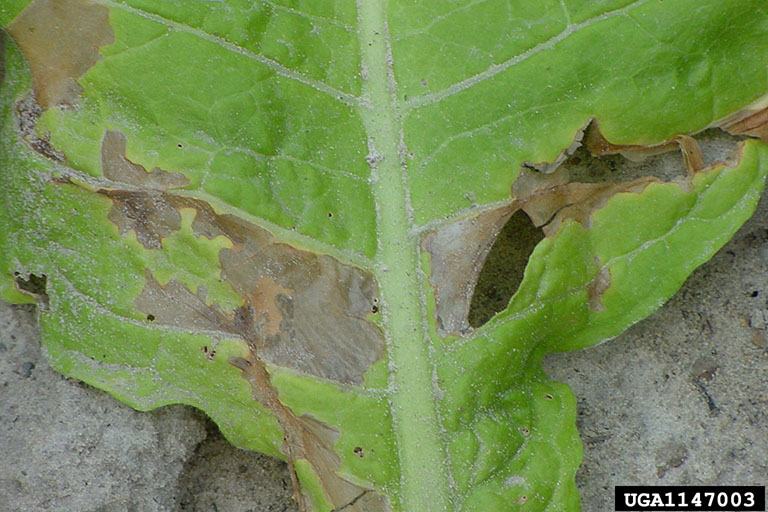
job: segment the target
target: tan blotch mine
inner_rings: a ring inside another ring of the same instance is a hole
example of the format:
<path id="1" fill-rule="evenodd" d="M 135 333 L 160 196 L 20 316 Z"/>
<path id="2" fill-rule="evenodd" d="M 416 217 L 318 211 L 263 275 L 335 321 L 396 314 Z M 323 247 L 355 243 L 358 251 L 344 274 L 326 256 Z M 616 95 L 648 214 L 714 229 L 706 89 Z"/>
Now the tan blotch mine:
<path id="1" fill-rule="evenodd" d="M 101 58 L 98 48 L 114 43 L 114 33 L 109 21 L 109 8 L 86 0 L 35 0 L 6 29 L 16 41 L 30 65 L 37 102 L 44 110 L 57 105 L 73 105 L 82 90 L 77 80 Z"/>

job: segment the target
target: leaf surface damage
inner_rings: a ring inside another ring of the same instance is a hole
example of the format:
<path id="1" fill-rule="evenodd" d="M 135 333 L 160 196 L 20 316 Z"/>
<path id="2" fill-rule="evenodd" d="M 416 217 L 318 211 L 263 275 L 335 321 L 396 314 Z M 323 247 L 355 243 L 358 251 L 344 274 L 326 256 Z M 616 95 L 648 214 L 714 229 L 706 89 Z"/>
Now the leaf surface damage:
<path id="1" fill-rule="evenodd" d="M 326 2 L 236 2 L 112 0 L 10 0 L 0 19 L 11 35 L 0 58 L 0 296 L 28 302 L 17 276 L 45 276 L 43 338 L 54 368 L 108 391 L 140 410 L 181 402 L 205 410 L 235 444 L 287 459 L 302 511 L 467 512 L 516 509 L 532 512 L 579 509 L 575 477 L 582 451 L 575 428 L 576 402 L 569 388 L 546 377 L 539 363 L 548 352 L 588 347 L 618 334 L 669 298 L 692 271 L 723 245 L 753 210 L 768 171 L 764 129 L 768 55 L 762 0 L 643 0 L 511 2 L 373 0 Z M 514 289 L 499 291 L 490 314 L 472 312 L 485 261 L 503 247 L 499 232 L 510 237 L 521 262 L 493 264 L 499 283 L 514 273 Z M 720 126 L 741 138 L 735 155 L 713 159 L 703 131 Z M 611 171 L 584 178 L 572 164 L 590 151 Z M 614 180 L 612 166 L 622 158 L 649 158 L 634 176 Z M 668 175 L 652 167 L 672 149 L 682 171 Z"/>
<path id="2" fill-rule="evenodd" d="M 6 28 L 23 50 L 33 72 L 35 95 L 38 102 L 44 109 L 59 105 L 73 105 L 82 90 L 77 80 L 101 58 L 98 48 L 114 43 L 114 32 L 109 22 L 109 8 L 86 0 L 36 0 Z"/>
<path id="3" fill-rule="evenodd" d="M 210 206 L 197 200 L 165 194 L 101 190 L 114 202 L 110 217 L 115 218 L 122 231 L 133 230 L 139 241 L 150 240 L 144 247 L 162 250 L 162 239 L 181 227 L 181 211 L 188 208 L 194 216 L 192 227 L 195 236 L 210 239 L 224 237 L 232 247 L 220 250 L 221 279 L 230 285 L 242 300 L 242 305 L 233 311 L 226 311 L 207 303 L 204 289 L 190 290 L 174 279 L 162 286 L 151 274 L 147 276 L 147 283 L 135 302 L 137 309 L 154 316 L 156 322 L 183 328 L 241 334 L 250 340 L 259 357 L 270 363 L 338 382 L 362 384 L 364 375 L 370 366 L 384 356 L 384 340 L 381 330 L 366 318 L 377 300 L 378 289 L 374 276 L 360 269 L 346 265 L 331 257 L 298 250 L 276 240 L 269 232 L 234 216 L 216 214 Z"/>

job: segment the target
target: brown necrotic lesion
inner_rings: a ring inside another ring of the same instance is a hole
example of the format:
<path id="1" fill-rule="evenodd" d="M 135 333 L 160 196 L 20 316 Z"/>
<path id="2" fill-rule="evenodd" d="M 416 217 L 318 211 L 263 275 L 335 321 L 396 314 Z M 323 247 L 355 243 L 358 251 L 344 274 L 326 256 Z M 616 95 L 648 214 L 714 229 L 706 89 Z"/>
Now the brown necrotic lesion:
<path id="1" fill-rule="evenodd" d="M 197 235 L 211 239 L 222 236 L 230 240 L 233 246 L 219 251 L 220 276 L 243 300 L 242 306 L 228 312 L 208 302 L 204 286 L 192 291 L 175 279 L 161 284 L 147 269 L 145 287 L 134 303 L 138 310 L 154 315 L 154 324 L 169 324 L 182 329 L 218 332 L 240 336 L 247 340 L 259 358 L 270 363 L 338 382 L 361 384 L 369 367 L 384 356 L 384 339 L 381 330 L 366 318 L 378 301 L 378 286 L 371 272 L 341 262 L 330 256 L 297 249 L 276 239 L 266 230 L 233 215 L 216 213 L 206 202 L 156 191 L 101 191 L 114 202 L 109 217 L 120 227 L 121 233 L 132 229 L 147 249 L 161 249 L 163 238 L 180 228 L 180 209 L 192 209 L 196 214 L 191 228 Z"/>
<path id="2" fill-rule="evenodd" d="M 172 173 L 156 167 L 149 172 L 142 165 L 132 162 L 126 155 L 127 138 L 122 132 L 114 130 L 107 130 L 104 135 L 101 142 L 101 157 L 102 171 L 105 177 L 113 181 L 132 186 L 162 191 L 187 186 L 190 182 L 184 174 L 177 172 Z"/>
<path id="3" fill-rule="evenodd" d="M 387 512 L 391 509 L 385 496 L 341 477 L 337 473 L 341 460 L 334 448 L 340 434 L 336 428 L 308 415 L 297 415 L 281 401 L 272 379 L 268 364 L 344 383 L 363 384 L 365 371 L 384 354 L 384 340 L 381 330 L 365 318 L 377 301 L 378 287 L 371 272 L 343 263 L 332 257 L 301 250 L 279 241 L 268 231 L 233 215 L 216 213 L 206 202 L 155 190 L 100 191 L 122 210 L 129 204 L 138 209 L 149 208 L 157 212 L 132 212 L 133 218 L 142 217 L 152 222 L 134 223 L 132 229 L 149 230 L 144 236 L 154 240 L 180 229 L 177 219 L 182 209 L 194 211 L 193 231 L 197 236 L 212 239 L 224 236 L 232 245 L 219 251 L 220 275 L 242 299 L 242 306 L 228 310 L 209 300 L 205 286 L 192 290 L 174 278 L 162 284 L 147 268 L 144 288 L 134 302 L 137 309 L 151 316 L 153 324 L 167 325 L 190 332 L 200 332 L 242 339 L 248 349 L 248 357 L 230 357 L 229 363 L 241 370 L 243 378 L 251 385 L 253 398 L 273 414 L 279 423 L 285 439 L 281 449 L 288 462 L 296 489 L 296 498 L 303 510 L 310 510 L 309 501 L 300 488 L 294 465 L 299 461 L 308 461 L 333 505 L 339 509 L 361 512 Z M 206 345 L 201 348 L 204 357 L 214 360 L 216 351 Z"/>
<path id="4" fill-rule="evenodd" d="M 424 237 L 421 246 L 430 256 L 430 273 L 429 280 L 434 290 L 436 327 L 441 336 L 452 334 L 463 335 L 472 330 L 468 319 L 471 300 L 479 274 L 488 253 L 496 237 L 513 212 L 510 207 L 504 206 L 444 225 L 429 233 Z"/>
<path id="5" fill-rule="evenodd" d="M 100 47 L 114 43 L 114 33 L 109 21 L 109 8 L 86 0 L 35 0 L 6 28 L 21 49 L 31 68 L 36 101 L 44 110 L 57 105 L 74 105 L 82 89 L 77 80 L 101 58 L 99 51 Z"/>
<path id="6" fill-rule="evenodd" d="M 367 319 L 372 311 L 379 311 L 378 286 L 371 272 L 342 262 L 331 256 L 298 249 L 275 239 L 269 231 L 234 215 L 217 213 L 206 201 L 178 196 L 173 191 L 190 183 L 184 175 L 155 168 L 150 172 L 126 156 L 126 136 L 119 131 L 106 131 L 101 142 L 102 171 L 110 186 L 98 190 L 113 203 L 107 217 L 117 226 L 120 235 L 132 233 L 146 250 L 162 250 L 164 239 L 181 229 L 181 209 L 193 210 L 192 229 L 196 236 L 211 239 L 223 236 L 233 244 L 219 252 L 220 276 L 242 299 L 242 306 L 228 312 L 207 301 L 205 287 L 191 290 L 175 279 L 161 284 L 147 268 L 145 287 L 134 303 L 139 310 L 152 315 L 154 324 L 170 324 L 183 329 L 218 332 L 245 337 L 261 360 L 301 372 L 344 383 L 362 384 L 366 370 L 384 355 L 384 340 L 381 329 Z"/>

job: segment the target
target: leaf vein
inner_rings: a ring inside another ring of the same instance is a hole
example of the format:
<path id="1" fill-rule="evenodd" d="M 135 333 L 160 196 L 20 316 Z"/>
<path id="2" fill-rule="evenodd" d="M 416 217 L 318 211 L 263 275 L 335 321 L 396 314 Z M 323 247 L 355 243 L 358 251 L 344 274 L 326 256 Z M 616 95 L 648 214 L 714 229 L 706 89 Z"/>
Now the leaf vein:
<path id="1" fill-rule="evenodd" d="M 162 24 L 179 31 L 184 32 L 221 47 L 229 51 L 259 63 L 269 68 L 277 75 L 300 83 L 332 97 L 345 104 L 351 106 L 357 105 L 359 101 L 357 97 L 333 87 L 319 80 L 310 77 L 263 55 L 254 52 L 218 36 L 213 35 L 171 19 L 117 2 L 110 0 L 94 0 L 107 7 L 122 10 L 157 23 Z"/>
<path id="2" fill-rule="evenodd" d="M 404 110 L 411 110 L 435 104 L 446 98 L 453 96 L 494 77 L 512 67 L 538 54 L 549 50 L 570 36 L 588 27 L 605 20 L 623 15 L 627 12 L 646 3 L 651 0 L 638 0 L 626 6 L 594 17 L 577 24 L 567 26 L 565 30 L 545 41 L 501 63 L 492 65 L 485 70 L 452 85 L 442 90 L 431 93 L 426 93 L 410 98 L 404 105 Z"/>
<path id="3" fill-rule="evenodd" d="M 345 23 L 320 16 L 312 15 L 297 9 L 282 5 L 270 0 L 257 0 L 262 3 L 271 7 L 277 10 L 292 14 L 311 22 L 320 22 L 339 27 L 349 32 L 354 32 L 355 28 Z"/>

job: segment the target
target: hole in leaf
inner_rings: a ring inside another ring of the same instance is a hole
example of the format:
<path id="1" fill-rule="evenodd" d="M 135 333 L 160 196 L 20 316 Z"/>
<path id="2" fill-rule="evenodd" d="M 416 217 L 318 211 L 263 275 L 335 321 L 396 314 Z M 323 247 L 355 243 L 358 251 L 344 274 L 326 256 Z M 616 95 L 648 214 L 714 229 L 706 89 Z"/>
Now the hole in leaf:
<path id="1" fill-rule="evenodd" d="M 652 176 L 666 182 L 677 181 L 686 177 L 687 173 L 685 160 L 679 147 L 674 143 L 665 144 L 663 152 L 655 154 L 653 148 L 642 150 L 629 149 L 617 154 L 591 155 L 586 141 L 561 165 L 569 170 L 570 180 L 574 182 L 591 183 L 612 183 L 627 182 L 645 177 Z M 747 137 L 732 135 L 719 128 L 710 128 L 692 136 L 698 144 L 701 151 L 702 163 L 706 166 L 718 162 L 734 163 L 739 143 Z"/>
<path id="2" fill-rule="evenodd" d="M 525 203 L 520 210 L 513 214 L 497 237 L 483 265 L 473 292 L 467 320 L 472 328 L 477 328 L 505 309 L 521 283 L 528 260 L 535 246 L 547 235 L 554 234 L 565 219 L 577 220 L 589 228 L 589 217 L 594 209 L 600 209 L 613 194 L 620 192 L 639 192 L 654 178 L 664 182 L 677 182 L 683 184 L 690 179 L 690 174 L 717 162 L 734 163 L 739 154 L 738 147 L 744 136 L 734 136 L 719 128 L 708 129 L 692 137 L 679 136 L 657 147 L 615 146 L 605 140 L 595 125 L 587 129 L 581 144 L 557 168 L 550 164 L 524 164 L 521 176 L 513 187 L 513 198 L 529 198 L 535 194 L 541 194 L 537 200 Z M 548 196 L 540 193 L 546 190 L 554 191 Z M 551 170 L 544 173 L 539 168 Z M 534 222 L 544 230 L 534 227 Z"/>
<path id="3" fill-rule="evenodd" d="M 498 236 L 486 258 L 473 293 L 468 318 L 470 325 L 475 328 L 481 326 L 497 313 L 506 308 L 510 300 L 520 285 L 527 262 L 534 248 L 544 237 L 542 230 L 535 227 L 531 220 L 525 212 L 520 210 L 511 216 Z"/>
<path id="4" fill-rule="evenodd" d="M 40 276 L 33 274 L 28 275 L 27 279 L 24 279 L 21 274 L 15 272 L 15 282 L 18 289 L 35 296 L 46 309 L 48 305 L 48 296 L 46 291 L 47 283 L 47 278 L 45 274 L 41 274 Z"/>
<path id="5" fill-rule="evenodd" d="M 215 357 L 216 353 L 216 350 L 205 345 L 201 347 L 201 350 L 206 357 L 209 361 L 213 361 Z"/>

